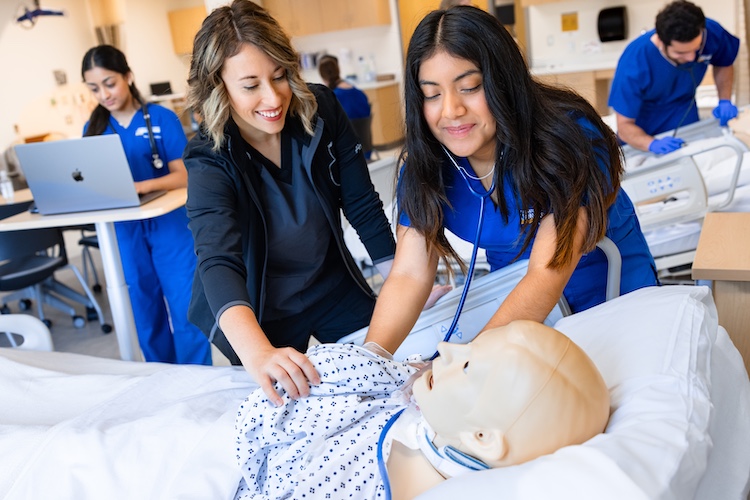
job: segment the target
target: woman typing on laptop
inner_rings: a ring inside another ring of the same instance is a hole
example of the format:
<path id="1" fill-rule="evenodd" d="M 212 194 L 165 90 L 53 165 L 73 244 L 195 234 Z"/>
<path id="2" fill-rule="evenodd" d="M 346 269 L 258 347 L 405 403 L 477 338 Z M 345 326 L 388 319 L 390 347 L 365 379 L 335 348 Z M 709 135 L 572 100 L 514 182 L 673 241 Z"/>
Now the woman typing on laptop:
<path id="1" fill-rule="evenodd" d="M 152 219 L 115 223 L 124 273 L 132 304 L 140 346 L 147 361 L 179 363 L 211 364 L 210 345 L 202 332 L 188 321 L 187 312 L 196 260 L 185 208 Z M 121 138 L 138 194 L 186 187 L 187 175 L 181 156 L 187 140 L 178 117 L 171 111 L 158 105 L 146 103 L 135 86 L 133 74 L 123 53 L 113 46 L 101 45 L 88 50 L 83 59 L 81 76 L 100 104 L 93 111 L 84 129 L 84 136 L 116 134 Z"/>

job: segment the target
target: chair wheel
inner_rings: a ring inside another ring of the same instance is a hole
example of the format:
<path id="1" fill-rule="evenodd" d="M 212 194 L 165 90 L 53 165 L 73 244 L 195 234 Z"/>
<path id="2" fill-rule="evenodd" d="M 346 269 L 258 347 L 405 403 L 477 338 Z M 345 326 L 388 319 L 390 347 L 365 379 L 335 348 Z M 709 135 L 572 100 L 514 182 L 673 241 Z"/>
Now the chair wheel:
<path id="1" fill-rule="evenodd" d="M 101 293 L 102 289 L 102 287 L 101 285 L 97 283 L 98 284 L 94 284 L 92 288 L 93 292 L 97 293 Z"/>
<path id="2" fill-rule="evenodd" d="M 21 299 L 19 302 L 19 309 L 23 311 L 26 311 L 30 309 L 32 305 L 32 301 L 29 299 Z"/>
<path id="3" fill-rule="evenodd" d="M 76 315 L 72 317 L 74 327 L 79 329 L 84 327 L 86 323 L 86 320 L 81 316 Z"/>
<path id="4" fill-rule="evenodd" d="M 51 328 L 52 326 L 52 321 L 48 319 L 44 319 L 43 322 L 47 327 L 47 328 Z"/>
<path id="5" fill-rule="evenodd" d="M 111 325 L 107 324 L 102 324 L 101 328 L 103 332 L 103 333 L 107 334 L 112 332 L 113 328 Z"/>
<path id="6" fill-rule="evenodd" d="M 86 310 L 86 319 L 89 321 L 94 321 L 98 319 L 98 315 L 96 309 L 92 307 L 87 307 Z"/>
<path id="7" fill-rule="evenodd" d="M 0 307 L 0 314 L 9 314 L 12 312 L 7 304 Z"/>

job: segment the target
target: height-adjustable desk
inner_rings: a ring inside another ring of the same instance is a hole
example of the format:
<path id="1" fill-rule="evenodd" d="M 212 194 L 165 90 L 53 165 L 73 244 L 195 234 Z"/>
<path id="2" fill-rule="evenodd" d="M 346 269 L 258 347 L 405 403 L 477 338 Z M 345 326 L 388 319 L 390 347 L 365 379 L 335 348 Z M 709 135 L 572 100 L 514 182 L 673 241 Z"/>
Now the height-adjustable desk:
<path id="1" fill-rule="evenodd" d="M 187 197 L 186 188 L 171 191 L 139 207 L 85 212 L 45 216 L 24 212 L 8 218 L 0 220 L 0 231 L 9 231 L 94 224 L 96 228 L 106 282 L 107 291 L 121 358 L 125 360 L 143 360 L 139 346 L 132 308 L 124 275 L 113 222 L 148 219 L 171 212 L 185 204 Z M 14 202 L 28 201 L 32 198 L 29 189 L 16 191 Z"/>

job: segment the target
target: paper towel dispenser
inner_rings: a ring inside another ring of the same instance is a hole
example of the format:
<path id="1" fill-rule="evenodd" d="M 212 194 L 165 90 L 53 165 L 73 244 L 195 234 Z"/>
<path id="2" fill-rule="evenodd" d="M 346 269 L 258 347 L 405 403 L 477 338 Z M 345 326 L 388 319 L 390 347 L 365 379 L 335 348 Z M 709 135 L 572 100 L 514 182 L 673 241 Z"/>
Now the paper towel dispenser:
<path id="1" fill-rule="evenodd" d="M 598 34 L 601 42 L 615 41 L 627 39 L 627 14 L 625 6 L 620 6 L 602 9 L 598 15 Z"/>

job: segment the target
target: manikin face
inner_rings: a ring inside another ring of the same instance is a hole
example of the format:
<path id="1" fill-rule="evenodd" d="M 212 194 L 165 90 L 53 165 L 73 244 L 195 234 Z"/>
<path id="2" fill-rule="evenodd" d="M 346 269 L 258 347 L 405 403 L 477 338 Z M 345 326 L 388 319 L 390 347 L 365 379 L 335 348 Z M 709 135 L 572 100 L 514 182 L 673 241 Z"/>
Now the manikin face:
<path id="1" fill-rule="evenodd" d="M 438 348 L 440 355 L 412 386 L 413 396 L 424 418 L 436 434 L 433 442 L 436 446 L 451 445 L 495 467 L 518 464 L 556 450 L 563 446 L 581 443 L 603 430 L 609 416 L 609 394 L 605 383 L 594 364 L 583 351 L 561 332 L 536 322 L 517 320 L 507 325 L 485 331 L 468 344 L 439 343 Z"/>
<path id="2" fill-rule="evenodd" d="M 247 140 L 262 142 L 270 135 L 280 134 L 284 126 L 286 115 L 292 99 L 292 92 L 287 78 L 285 69 L 272 60 L 267 54 L 252 44 L 244 44 L 239 53 L 225 61 L 221 72 L 221 76 L 228 93 L 232 116 Z"/>
<path id="3" fill-rule="evenodd" d="M 494 165 L 496 122 L 487 104 L 483 82 L 483 76 L 478 67 L 469 61 L 452 56 L 441 50 L 421 63 L 418 77 L 421 89 L 424 96 L 423 113 L 432 134 L 455 155 L 468 158 L 475 168 L 480 165 L 484 167 Z"/>
<path id="4" fill-rule="evenodd" d="M 414 383 L 413 394 L 421 411 L 437 434 L 444 438 L 456 437 L 457 432 L 470 427 L 467 422 L 467 414 L 476 406 L 480 392 L 488 376 L 488 372 L 497 362 L 497 351 L 492 344 L 490 336 L 481 335 L 469 344 L 458 344 L 442 342 L 438 345 L 439 356 L 433 361 L 432 369 L 427 371 Z"/>
<path id="5" fill-rule="evenodd" d="M 672 41 L 669 46 L 665 46 L 665 55 L 677 65 L 694 62 L 696 58 L 697 52 L 700 48 L 702 43 L 702 34 L 688 42 L 684 42 Z"/>
<path id="6" fill-rule="evenodd" d="M 129 84 L 129 80 L 133 75 L 124 75 L 120 73 L 99 67 L 95 67 L 83 73 L 84 82 L 92 92 L 99 103 L 105 108 L 114 116 L 121 114 L 126 114 L 135 110 Z"/>

